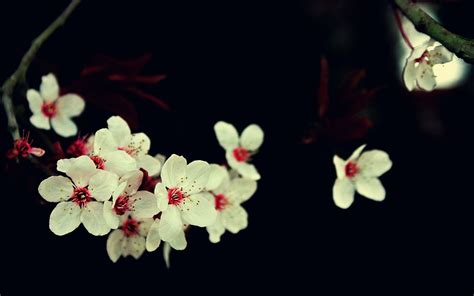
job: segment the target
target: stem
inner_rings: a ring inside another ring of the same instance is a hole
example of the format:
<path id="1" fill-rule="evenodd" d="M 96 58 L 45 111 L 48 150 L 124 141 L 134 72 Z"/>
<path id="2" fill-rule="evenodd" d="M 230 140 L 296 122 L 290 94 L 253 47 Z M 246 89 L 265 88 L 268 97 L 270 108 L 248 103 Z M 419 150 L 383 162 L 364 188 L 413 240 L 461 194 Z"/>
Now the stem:
<path id="1" fill-rule="evenodd" d="M 28 68 L 40 48 L 43 44 L 59 27 L 63 25 L 70 15 L 82 0 L 72 0 L 68 6 L 55 21 L 52 22 L 38 37 L 34 39 L 29 49 L 23 57 L 17 69 L 4 83 L 1 89 L 3 93 L 2 96 L 2 100 L 7 116 L 8 124 L 8 128 L 14 140 L 19 139 L 20 137 L 19 129 L 17 120 L 16 119 L 12 99 L 13 92 L 18 82 L 24 82 Z"/>
<path id="2" fill-rule="evenodd" d="M 474 62 L 474 40 L 458 35 L 447 30 L 424 11 L 417 5 L 410 0 L 394 0 L 394 2 L 410 21 L 412 21 L 417 30 L 426 34 L 443 45 L 449 50 L 467 62 L 473 64 Z"/>
<path id="3" fill-rule="evenodd" d="M 414 47 L 408 37 L 403 27 L 403 24 L 401 19 L 400 12 L 395 6 L 393 10 L 397 26 L 404 40 L 409 47 L 410 47 L 413 51 Z"/>

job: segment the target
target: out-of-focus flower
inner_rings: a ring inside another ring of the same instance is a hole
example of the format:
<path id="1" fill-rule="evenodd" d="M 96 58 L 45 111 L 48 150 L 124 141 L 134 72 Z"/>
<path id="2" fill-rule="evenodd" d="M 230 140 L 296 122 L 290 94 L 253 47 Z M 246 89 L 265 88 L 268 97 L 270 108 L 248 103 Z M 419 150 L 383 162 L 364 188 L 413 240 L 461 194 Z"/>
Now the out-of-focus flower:
<path id="1" fill-rule="evenodd" d="M 89 233 L 97 236 L 107 234 L 110 230 L 103 216 L 103 202 L 109 199 L 118 185 L 118 176 L 113 173 L 97 169 L 93 161 L 88 156 L 81 156 L 75 160 L 67 170 L 66 174 L 69 178 L 61 176 L 53 176 L 46 179 L 41 182 L 38 188 L 39 194 L 46 200 L 50 202 L 59 202 L 53 210 L 50 216 L 49 226 L 52 232 L 58 235 L 64 235 L 74 231 L 82 222 Z"/>
<path id="2" fill-rule="evenodd" d="M 29 133 L 25 133 L 27 134 L 18 139 L 13 142 L 13 147 L 9 150 L 7 152 L 7 158 L 11 159 L 19 157 L 27 158 L 29 155 L 33 155 L 39 157 L 43 156 L 45 152 L 43 149 L 36 147 L 31 147 L 32 141 L 29 140 Z"/>
<path id="3" fill-rule="evenodd" d="M 84 155 L 89 155 L 93 150 L 94 137 L 93 135 L 91 136 L 81 136 L 77 138 L 74 142 L 70 144 L 66 150 L 67 155 L 73 157 L 78 157 Z"/>
<path id="4" fill-rule="evenodd" d="M 73 117 L 79 116 L 84 110 L 85 104 L 84 100 L 79 96 L 75 94 L 67 94 L 60 96 L 59 93 L 59 87 L 56 78 L 53 74 L 49 74 L 42 77 L 42 81 L 39 92 L 33 89 L 29 89 L 27 92 L 27 97 L 30 109 L 33 114 L 30 118 L 30 121 L 36 128 L 49 130 L 52 126 L 53 130 L 59 135 L 65 137 L 69 137 L 77 134 L 77 127 L 71 119 Z"/>
<path id="5" fill-rule="evenodd" d="M 201 227 L 205 227 L 214 223 L 217 215 L 214 205 L 206 196 L 203 192 L 208 181 L 209 175 L 209 163 L 202 161 L 194 161 L 188 164 L 184 157 L 173 154 L 164 164 L 161 173 L 162 183 L 158 183 L 155 188 L 155 194 L 158 199 L 158 207 L 162 212 L 158 227 L 159 235 L 163 241 L 174 243 L 173 248 L 178 249 L 184 249 L 186 246 L 186 241 L 184 233 L 184 224 L 195 225 Z"/>
<path id="6" fill-rule="evenodd" d="M 240 204 L 249 199 L 255 192 L 257 188 L 257 183 L 256 181 L 239 177 L 231 180 L 226 168 L 216 165 L 211 165 L 211 172 L 207 187 L 210 192 L 209 197 L 214 204 L 218 213 L 215 223 L 206 228 L 209 234 L 209 238 L 211 242 L 215 243 L 219 242 L 226 229 L 234 234 L 247 227 L 248 223 L 248 214 Z"/>
<path id="7" fill-rule="evenodd" d="M 392 162 L 386 152 L 379 150 L 373 150 L 367 151 L 361 154 L 366 145 L 361 145 L 346 161 L 335 155 L 333 160 L 336 169 L 337 177 L 333 187 L 333 198 L 336 205 L 341 208 L 346 209 L 353 203 L 355 191 L 368 198 L 377 201 L 381 201 L 385 199 L 386 192 L 382 184 L 378 178 L 392 167 Z"/>
<path id="8" fill-rule="evenodd" d="M 453 53 L 447 50 L 442 44 L 434 47 L 435 41 L 431 39 L 414 48 L 407 59 L 403 74 L 404 83 L 408 90 L 413 91 L 417 85 L 421 89 L 427 91 L 432 91 L 436 86 L 436 77 L 433 72 L 433 66 L 437 64 L 443 64 L 452 61 L 453 57 Z"/>
<path id="9" fill-rule="evenodd" d="M 142 255 L 145 250 L 145 238 L 153 219 L 150 218 L 146 219 L 140 219 L 130 215 L 124 215 L 120 217 L 119 227 L 110 233 L 107 241 L 106 248 L 110 259 L 115 263 L 121 256 L 126 257 L 130 255 L 136 259 L 137 259 Z"/>
<path id="10" fill-rule="evenodd" d="M 254 155 L 262 144 L 264 139 L 264 134 L 262 129 L 256 124 L 251 124 L 245 128 L 240 137 L 235 127 L 231 124 L 219 120 L 214 127 L 215 133 L 219 143 L 226 151 L 226 158 L 229 166 L 237 171 L 241 176 L 254 180 L 260 180 L 260 175 L 253 164 L 249 163 L 251 156 Z"/>
<path id="11" fill-rule="evenodd" d="M 138 191 L 143 178 L 143 173 L 138 170 L 128 173 L 120 178 L 118 186 L 112 195 L 113 199 L 104 203 L 104 217 L 107 223 L 112 229 L 116 229 L 119 225 L 119 217 L 130 214 L 137 218 L 143 219 L 147 218 L 151 218 L 158 213 L 157 202 L 155 195 L 153 193 L 146 191 Z"/>

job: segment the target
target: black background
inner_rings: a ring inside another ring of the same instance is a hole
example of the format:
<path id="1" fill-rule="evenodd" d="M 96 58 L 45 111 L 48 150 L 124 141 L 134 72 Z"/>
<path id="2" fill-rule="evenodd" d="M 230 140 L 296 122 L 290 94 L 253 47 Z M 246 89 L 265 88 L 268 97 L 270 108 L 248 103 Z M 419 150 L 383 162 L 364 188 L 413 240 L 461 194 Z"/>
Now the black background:
<path id="1" fill-rule="evenodd" d="M 464 86 L 452 90 L 421 94 L 407 93 L 399 81 L 394 51 L 396 36 L 389 1 L 127 1 L 84 1 L 68 21 L 41 49 L 28 74 L 29 85 L 37 89 L 42 74 L 55 71 L 62 86 L 78 79 L 81 68 L 96 54 L 100 53 L 119 58 L 134 58 L 150 51 L 154 56 L 143 73 L 168 75 L 164 81 L 148 90 L 171 105 L 169 113 L 144 100 L 131 98 L 139 114 L 139 128 L 152 138 L 152 153 L 182 154 L 188 158 L 222 163 L 224 155 L 215 138 L 212 128 L 217 120 L 232 121 L 240 131 L 250 123 L 258 123 L 265 131 L 265 142 L 254 162 L 262 175 L 257 194 L 244 205 L 249 213 L 249 227 L 237 235 L 226 233 L 218 245 L 209 243 L 205 229 L 193 229 L 188 238 L 188 247 L 184 252 L 172 251 L 170 271 L 164 266 L 161 249 L 154 253 L 145 253 L 139 261 L 123 257 L 115 265 L 110 261 L 105 250 L 106 237 L 97 238 L 88 234 L 83 227 L 64 237 L 57 237 L 48 230 L 49 213 L 55 205 L 41 203 L 35 186 L 46 176 L 26 163 L 2 162 L 1 227 L 0 294 L 5 295 L 23 294 L 29 289 L 48 294 L 78 292 L 88 295 L 104 291 L 137 295 L 146 291 L 157 295 L 165 292 L 205 294 L 254 293 L 257 289 L 265 293 L 288 291 L 292 294 L 349 295 L 362 293 L 412 295 L 456 295 L 459 288 L 472 289 L 471 241 L 472 235 L 472 162 L 471 153 L 473 83 L 470 77 Z M 321 140 L 309 145 L 302 144 L 302 139 L 316 116 L 316 91 L 319 80 L 320 55 L 328 57 L 332 78 L 350 69 L 365 68 L 368 73 L 365 83 L 370 86 L 385 86 L 367 110 L 375 123 L 368 135 L 360 140 L 340 142 Z M 358 196 L 349 210 L 340 210 L 332 202 L 331 191 L 335 176 L 331 157 L 336 153 L 346 158 L 360 143 L 368 143 L 368 149 L 386 149 L 395 164 L 382 179 L 388 193 L 385 202 L 377 203 Z M 33 38 L 61 12 L 68 1 L 17 1 L 0 4 L 1 57 L 0 77 L 5 80 L 13 71 Z M 473 37 L 470 1 L 454 1 L 444 6 L 440 16 L 452 30 Z M 86 110 L 76 121 L 84 134 L 105 127 L 109 114 L 88 103 Z M 10 137 L 2 127 L 2 153 L 8 148 Z M 26 104 L 21 94 L 15 98 L 16 105 Z M 442 127 L 441 131 L 430 129 L 433 125 Z"/>

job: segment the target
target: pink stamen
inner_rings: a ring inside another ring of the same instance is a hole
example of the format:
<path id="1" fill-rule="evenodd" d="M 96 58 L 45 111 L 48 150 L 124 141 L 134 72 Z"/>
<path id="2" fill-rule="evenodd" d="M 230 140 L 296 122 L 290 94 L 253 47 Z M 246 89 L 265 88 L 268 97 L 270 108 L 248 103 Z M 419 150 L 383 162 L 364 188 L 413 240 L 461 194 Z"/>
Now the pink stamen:
<path id="1" fill-rule="evenodd" d="M 130 210 L 129 203 L 129 197 L 125 195 L 122 195 L 118 197 L 116 201 L 113 209 L 116 214 L 118 215 L 122 215 L 126 213 L 126 212 Z"/>
<path id="2" fill-rule="evenodd" d="M 214 195 L 215 201 L 215 208 L 217 211 L 221 211 L 228 205 L 229 201 L 228 201 L 227 197 L 222 194 L 216 194 L 218 195 Z"/>
<path id="3" fill-rule="evenodd" d="M 49 118 L 50 118 L 54 117 L 57 113 L 57 107 L 55 103 L 56 102 L 44 102 L 41 107 L 41 110 L 44 115 Z"/>
<path id="4" fill-rule="evenodd" d="M 121 227 L 120 228 L 123 232 L 124 236 L 129 237 L 131 237 L 139 234 L 140 227 L 140 223 L 136 220 L 130 217 L 128 217 L 128 219 L 124 221 Z"/>
<path id="5" fill-rule="evenodd" d="M 168 196 L 169 204 L 176 205 L 180 204 L 181 202 L 184 198 L 185 197 L 183 193 L 180 189 L 176 188 L 169 188 L 168 191 Z"/>
<path id="6" fill-rule="evenodd" d="M 89 191 L 87 188 L 83 187 L 79 187 L 75 188 L 71 197 L 71 201 L 76 203 L 77 204 L 82 208 L 91 200 L 91 196 Z"/>
<path id="7" fill-rule="evenodd" d="M 348 178 L 353 178 L 359 171 L 359 169 L 356 163 L 351 161 L 350 161 L 346 164 L 345 169 L 345 173 Z"/>
<path id="8" fill-rule="evenodd" d="M 96 155 L 91 155 L 93 156 L 89 156 L 92 161 L 93 161 L 96 166 L 97 169 L 99 169 L 103 170 L 105 167 L 105 161 L 100 157 Z"/>
<path id="9" fill-rule="evenodd" d="M 238 147 L 233 150 L 233 155 L 235 159 L 239 162 L 245 162 L 249 159 L 250 155 L 250 154 L 248 150 L 242 147 Z"/>

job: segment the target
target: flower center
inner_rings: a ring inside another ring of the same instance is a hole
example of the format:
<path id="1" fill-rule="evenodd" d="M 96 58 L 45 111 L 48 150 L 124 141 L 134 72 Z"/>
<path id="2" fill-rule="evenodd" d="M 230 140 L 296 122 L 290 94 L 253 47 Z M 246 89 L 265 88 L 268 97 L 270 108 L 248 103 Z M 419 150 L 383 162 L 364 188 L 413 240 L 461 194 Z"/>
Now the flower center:
<path id="1" fill-rule="evenodd" d="M 28 142 L 28 139 L 22 138 L 15 141 L 15 148 L 20 156 L 25 157 L 27 157 L 30 153 L 31 146 L 30 145 Z"/>
<path id="2" fill-rule="evenodd" d="M 239 162 L 245 162 L 249 159 L 250 155 L 250 154 L 248 150 L 242 147 L 238 147 L 233 150 L 233 155 L 235 159 Z"/>
<path id="3" fill-rule="evenodd" d="M 100 157 L 96 155 L 91 155 L 93 156 L 89 156 L 92 161 L 93 161 L 96 166 L 97 169 L 102 169 L 102 171 L 105 167 L 105 161 Z"/>
<path id="4" fill-rule="evenodd" d="M 129 237 L 131 237 L 139 234 L 140 224 L 138 221 L 130 217 L 128 217 L 127 220 L 124 221 L 121 227 L 121 229 L 123 232 L 124 236 Z"/>
<path id="5" fill-rule="evenodd" d="M 431 63 L 426 59 L 430 56 L 427 50 L 425 50 L 421 56 L 419 58 L 415 59 L 416 64 L 417 63 L 420 63 L 424 61 L 425 61 L 429 64 Z"/>
<path id="6" fill-rule="evenodd" d="M 345 167 L 345 173 L 348 178 L 353 178 L 359 171 L 359 169 L 356 163 L 351 161 L 347 163 Z"/>
<path id="7" fill-rule="evenodd" d="M 124 151 L 128 154 L 132 156 L 135 156 L 137 153 L 137 149 L 132 147 L 118 147 L 118 150 L 120 150 Z"/>
<path id="8" fill-rule="evenodd" d="M 75 188 L 71 197 L 71 201 L 76 203 L 77 204 L 82 208 L 91 200 L 91 196 L 89 191 L 87 188 L 83 187 L 79 187 Z"/>
<path id="9" fill-rule="evenodd" d="M 168 191 L 168 196 L 169 204 L 176 205 L 180 204 L 180 203 L 185 197 L 183 193 L 180 189 L 176 188 L 169 188 Z"/>
<path id="10" fill-rule="evenodd" d="M 125 195 L 120 195 L 117 199 L 114 206 L 114 210 L 117 215 L 122 215 L 127 211 L 130 209 L 129 206 L 129 197 Z"/>
<path id="11" fill-rule="evenodd" d="M 86 143 L 85 138 L 82 138 L 80 137 L 74 141 L 68 148 L 66 152 L 71 155 L 77 157 L 87 154 L 88 150 L 86 146 Z"/>
<path id="12" fill-rule="evenodd" d="M 51 118 L 55 116 L 57 112 L 57 108 L 55 102 L 49 102 L 51 103 L 45 102 L 44 102 L 41 107 L 41 110 L 44 115 L 49 118 Z"/>
<path id="13" fill-rule="evenodd" d="M 215 208 L 217 211 L 221 211 L 228 205 L 229 201 L 228 201 L 227 197 L 222 194 L 216 194 L 218 195 L 214 195 L 215 201 Z"/>

